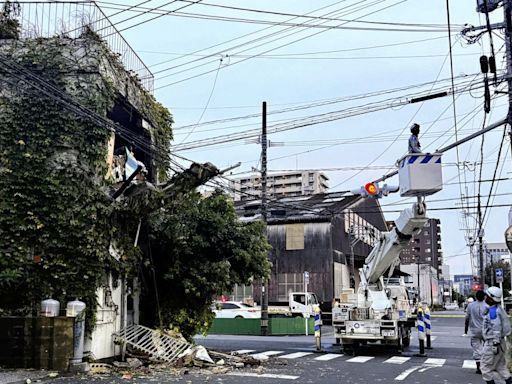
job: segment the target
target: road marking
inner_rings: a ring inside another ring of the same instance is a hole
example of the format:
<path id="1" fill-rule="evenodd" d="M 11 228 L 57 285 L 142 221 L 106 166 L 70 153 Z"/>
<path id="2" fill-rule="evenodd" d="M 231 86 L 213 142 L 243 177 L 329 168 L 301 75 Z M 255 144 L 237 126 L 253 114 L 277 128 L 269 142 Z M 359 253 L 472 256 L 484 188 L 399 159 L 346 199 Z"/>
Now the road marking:
<path id="1" fill-rule="evenodd" d="M 437 336 L 431 336 L 431 341 L 435 341 L 437 338 Z"/>
<path id="2" fill-rule="evenodd" d="M 365 356 L 360 356 L 347 360 L 347 362 L 358 363 L 364 363 L 374 358 L 375 357 Z"/>
<path id="3" fill-rule="evenodd" d="M 464 362 L 462 368 L 476 369 L 477 368 L 476 361 L 474 360 L 464 360 Z"/>
<path id="4" fill-rule="evenodd" d="M 326 354 L 315 358 L 315 360 L 322 361 L 328 361 L 336 358 L 341 357 L 344 355 L 342 354 Z"/>
<path id="5" fill-rule="evenodd" d="M 439 368 L 442 366 L 438 365 L 426 365 L 428 366 L 424 366 L 417 372 L 421 372 L 422 373 L 430 369 L 435 368 Z"/>
<path id="6" fill-rule="evenodd" d="M 433 358 L 429 358 L 422 364 L 426 365 L 437 366 L 442 366 L 445 364 L 446 360 L 447 359 L 439 359 Z"/>
<path id="7" fill-rule="evenodd" d="M 420 368 L 421 368 L 420 366 L 416 366 L 408 369 L 401 373 L 399 376 L 395 377 L 394 381 L 395 380 L 398 381 L 402 381 L 406 379 L 409 375 Z"/>
<path id="8" fill-rule="evenodd" d="M 285 355 L 280 356 L 277 358 L 290 359 L 294 359 L 306 356 L 312 354 L 312 352 L 295 352 L 297 353 L 293 353 Z"/>
<path id="9" fill-rule="evenodd" d="M 384 363 L 398 364 L 402 364 L 411 359 L 409 358 L 411 357 L 406 357 L 394 356 L 384 361 Z"/>
<path id="10" fill-rule="evenodd" d="M 299 378 L 299 376 L 284 375 L 276 374 L 260 374 L 248 372 L 231 372 L 226 375 L 232 376 L 247 377 L 267 378 L 271 379 L 275 379 L 295 380 Z"/>
<path id="11" fill-rule="evenodd" d="M 246 349 L 244 350 L 240 350 L 234 351 L 234 353 L 239 354 L 246 354 L 251 353 L 256 351 L 254 350 L 250 350 Z"/>
<path id="12" fill-rule="evenodd" d="M 284 351 L 268 351 L 259 353 L 250 356 L 267 356 L 267 357 L 284 353 Z"/>

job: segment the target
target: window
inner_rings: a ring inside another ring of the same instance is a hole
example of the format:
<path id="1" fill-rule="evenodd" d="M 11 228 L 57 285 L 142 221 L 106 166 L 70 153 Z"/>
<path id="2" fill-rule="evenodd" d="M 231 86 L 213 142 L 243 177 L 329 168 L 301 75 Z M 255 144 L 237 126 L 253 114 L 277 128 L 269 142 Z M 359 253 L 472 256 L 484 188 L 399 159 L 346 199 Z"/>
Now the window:
<path id="1" fill-rule="evenodd" d="M 304 224 L 287 224 L 286 227 L 286 250 L 304 250 Z"/>
<path id="2" fill-rule="evenodd" d="M 240 308 L 235 304 L 231 303 L 222 303 L 222 309 L 236 309 Z"/>
<path id="3" fill-rule="evenodd" d="M 305 294 L 297 294 L 293 295 L 293 300 L 301 304 L 305 305 Z"/>
<path id="4" fill-rule="evenodd" d="M 425 248 L 425 253 L 431 253 L 431 248 Z"/>
<path id="5" fill-rule="evenodd" d="M 288 296 L 290 292 L 298 292 L 303 291 L 303 287 L 304 283 L 303 278 L 303 273 L 282 273 L 277 275 L 278 285 L 278 301 L 288 301 Z"/>
<path id="6" fill-rule="evenodd" d="M 424 232 L 423 230 L 424 236 L 429 236 L 430 234 L 430 232 L 426 230 Z"/>
<path id="7" fill-rule="evenodd" d="M 246 300 L 252 300 L 253 293 L 253 289 L 252 285 L 247 286 L 239 285 L 235 285 L 232 290 L 232 292 L 230 292 L 228 296 L 230 297 L 232 301 L 237 301 L 242 302 Z"/>

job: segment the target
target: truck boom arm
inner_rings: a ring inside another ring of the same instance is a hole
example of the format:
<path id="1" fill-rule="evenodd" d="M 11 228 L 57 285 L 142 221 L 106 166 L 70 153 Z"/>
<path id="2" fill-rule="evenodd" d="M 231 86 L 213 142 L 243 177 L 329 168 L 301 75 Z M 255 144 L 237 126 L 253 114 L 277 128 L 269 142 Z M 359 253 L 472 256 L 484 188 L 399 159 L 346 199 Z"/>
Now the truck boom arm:
<path id="1" fill-rule="evenodd" d="M 390 231 L 386 233 L 375 246 L 366 259 L 363 268 L 360 269 L 361 284 L 365 287 L 369 284 L 375 284 L 389 267 L 395 263 L 399 256 L 402 249 L 406 247 L 411 237 L 421 229 L 427 221 L 425 203 L 418 198 L 418 202 L 414 203 L 412 208 L 408 208 L 401 212 L 400 216 L 395 222 L 396 226 Z"/>

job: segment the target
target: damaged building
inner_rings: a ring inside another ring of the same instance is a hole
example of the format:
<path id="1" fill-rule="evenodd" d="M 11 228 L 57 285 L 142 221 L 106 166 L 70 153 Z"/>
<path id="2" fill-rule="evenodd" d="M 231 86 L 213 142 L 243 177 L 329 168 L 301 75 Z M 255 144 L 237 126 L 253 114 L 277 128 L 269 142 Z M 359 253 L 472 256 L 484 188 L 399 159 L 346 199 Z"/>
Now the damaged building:
<path id="1" fill-rule="evenodd" d="M 76 118 L 69 126 L 79 127 L 84 120 L 107 132 L 103 150 L 105 155 L 103 164 L 95 164 L 98 170 L 96 184 L 111 185 L 104 193 L 111 199 L 117 190 L 132 177 L 134 182 L 155 185 L 160 182 L 170 160 L 158 150 L 167 147 L 171 136 L 172 116 L 152 97 L 154 76 L 94 2 L 86 3 L 67 2 L 51 3 L 32 2 L 6 3 L 0 21 L 0 77 L 2 100 L 7 103 L 20 95 L 38 97 L 40 92 L 63 106 L 63 110 L 72 111 Z M 101 359 L 120 354 L 120 347 L 113 343 L 112 334 L 128 324 L 139 321 L 138 296 L 140 290 L 136 285 L 123 283 L 119 277 L 105 274 L 101 287 L 97 292 L 96 323 L 86 342 L 85 351 L 94 359 Z M 67 131 L 59 142 L 51 143 L 53 153 L 46 166 L 53 169 L 81 168 L 83 156 L 90 149 L 73 141 L 77 136 Z M 0 175 L 10 173 L 10 159 L 0 154 Z M 110 247 L 110 256 L 117 261 L 123 257 L 114 247 Z M 35 265 L 40 265 L 45 258 L 36 254 L 29 259 Z M 20 134 L 18 145 L 28 147 L 31 141 Z M 25 130 L 38 130 L 35 126 L 27 126 Z"/>
<path id="2" fill-rule="evenodd" d="M 272 247 L 269 256 L 273 266 L 269 284 L 269 303 L 287 303 L 289 292 L 303 291 L 305 271 L 309 272 L 309 290 L 316 294 L 324 310 L 328 310 L 334 298 L 339 297 L 343 289 L 359 286 L 358 268 L 362 267 L 364 261 L 383 231 L 388 230 L 378 200 L 334 192 L 309 196 L 286 197 L 269 202 L 267 228 L 268 240 Z M 260 220 L 261 200 L 236 202 L 237 213 L 242 221 Z M 255 284 L 244 292 L 251 295 L 254 301 L 261 303 L 261 292 L 259 284 Z M 246 295 L 240 296 L 243 287 L 235 287 L 233 294 L 236 300 L 247 299 Z"/>

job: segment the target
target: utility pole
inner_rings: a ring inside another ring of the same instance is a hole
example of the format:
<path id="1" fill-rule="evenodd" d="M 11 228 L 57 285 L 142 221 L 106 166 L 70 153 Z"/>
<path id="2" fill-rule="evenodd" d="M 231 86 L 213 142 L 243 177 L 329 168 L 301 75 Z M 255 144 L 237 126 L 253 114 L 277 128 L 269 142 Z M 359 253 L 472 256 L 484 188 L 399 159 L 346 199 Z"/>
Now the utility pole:
<path id="1" fill-rule="evenodd" d="M 262 218 L 265 224 L 265 230 L 268 237 L 267 226 L 266 228 L 267 222 L 267 106 L 265 100 L 262 104 L 262 125 L 261 148 L 261 212 Z M 268 291 L 269 279 L 264 278 L 262 279 L 261 290 L 262 297 L 261 304 L 261 320 L 260 325 L 261 329 L 260 331 L 262 336 L 268 336 Z"/>
<path id="2" fill-rule="evenodd" d="M 481 197 L 479 193 L 478 195 L 478 207 L 477 205 L 478 213 L 478 228 L 479 250 L 479 255 L 480 277 L 480 282 L 483 290 L 485 287 L 485 273 L 484 264 L 483 241 L 483 235 L 482 222 L 481 201 Z"/>

